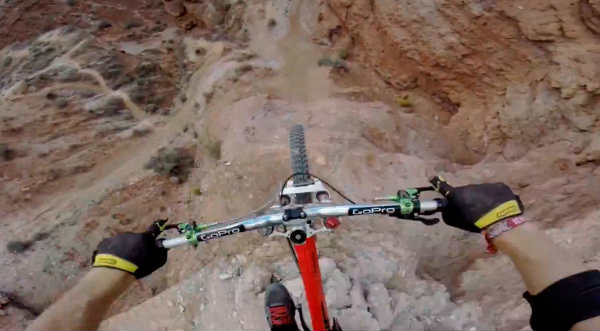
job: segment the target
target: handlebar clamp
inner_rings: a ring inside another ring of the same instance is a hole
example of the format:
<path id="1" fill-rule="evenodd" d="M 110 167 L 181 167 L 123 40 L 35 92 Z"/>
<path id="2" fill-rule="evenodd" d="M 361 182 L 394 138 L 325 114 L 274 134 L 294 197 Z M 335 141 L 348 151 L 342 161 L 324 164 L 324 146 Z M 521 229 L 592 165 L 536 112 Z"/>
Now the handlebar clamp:
<path id="1" fill-rule="evenodd" d="M 283 217 L 282 215 L 282 220 L 285 222 L 297 219 L 303 219 L 307 216 L 302 207 L 286 209 L 285 208 Z"/>

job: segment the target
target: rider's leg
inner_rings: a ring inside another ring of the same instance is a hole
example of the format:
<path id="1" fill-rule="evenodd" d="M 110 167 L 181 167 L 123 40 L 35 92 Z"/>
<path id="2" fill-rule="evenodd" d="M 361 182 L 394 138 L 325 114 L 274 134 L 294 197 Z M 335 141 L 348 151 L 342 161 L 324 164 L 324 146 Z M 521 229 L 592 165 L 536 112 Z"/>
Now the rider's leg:
<path id="1" fill-rule="evenodd" d="M 267 287 L 265 297 L 265 312 L 268 323 L 272 331 L 297 331 L 298 327 L 295 318 L 295 306 L 293 300 L 285 287 L 280 283 L 272 283 Z"/>

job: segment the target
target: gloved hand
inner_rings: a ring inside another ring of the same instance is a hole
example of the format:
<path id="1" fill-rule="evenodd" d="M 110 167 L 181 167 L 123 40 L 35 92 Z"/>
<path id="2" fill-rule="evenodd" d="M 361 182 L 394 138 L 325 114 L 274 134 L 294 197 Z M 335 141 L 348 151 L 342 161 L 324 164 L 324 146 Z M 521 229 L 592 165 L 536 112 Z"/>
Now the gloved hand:
<path id="1" fill-rule="evenodd" d="M 452 187 L 441 178 L 436 176 L 431 179 L 432 186 L 447 199 L 448 205 L 442 213 L 444 222 L 449 225 L 454 227 L 473 232 L 479 232 L 486 227 L 501 220 L 523 214 L 524 208 L 518 196 L 514 194 L 508 186 L 502 183 L 492 183 Z"/>
<path id="2" fill-rule="evenodd" d="M 151 225 L 145 233 L 132 233 L 130 232 L 119 234 L 113 237 L 104 239 L 98 246 L 92 257 L 93 267 L 106 267 L 118 269 L 131 273 L 137 278 L 143 278 L 156 270 L 165 264 L 167 259 L 167 249 L 156 245 L 156 238 L 163 230 L 167 220 L 158 220 Z"/>

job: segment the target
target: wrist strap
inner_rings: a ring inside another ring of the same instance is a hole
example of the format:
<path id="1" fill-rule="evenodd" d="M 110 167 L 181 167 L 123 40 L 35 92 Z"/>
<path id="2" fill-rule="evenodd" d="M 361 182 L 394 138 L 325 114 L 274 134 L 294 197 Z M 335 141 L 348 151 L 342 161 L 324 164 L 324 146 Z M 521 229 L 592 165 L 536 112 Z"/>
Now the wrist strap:
<path id="1" fill-rule="evenodd" d="M 526 222 L 527 221 L 524 217 L 518 216 L 499 221 L 491 225 L 484 230 L 490 239 L 492 239 Z"/>
<path id="2" fill-rule="evenodd" d="M 488 245 L 487 248 L 488 252 L 493 254 L 497 252 L 496 248 L 493 244 L 491 240 L 506 232 L 519 226 L 527 221 L 527 219 L 520 216 L 505 219 L 497 222 L 489 226 L 483 231 L 486 241 Z"/>

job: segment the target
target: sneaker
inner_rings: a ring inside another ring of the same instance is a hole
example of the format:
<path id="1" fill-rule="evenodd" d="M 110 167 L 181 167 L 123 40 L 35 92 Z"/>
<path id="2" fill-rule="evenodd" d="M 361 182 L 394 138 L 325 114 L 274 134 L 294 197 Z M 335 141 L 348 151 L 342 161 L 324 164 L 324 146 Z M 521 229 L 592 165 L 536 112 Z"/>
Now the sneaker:
<path id="1" fill-rule="evenodd" d="M 272 331 L 298 331 L 297 324 L 295 318 L 295 305 L 287 289 L 280 283 L 272 283 L 267 287 L 265 297 L 265 312 L 268 323 Z"/>

